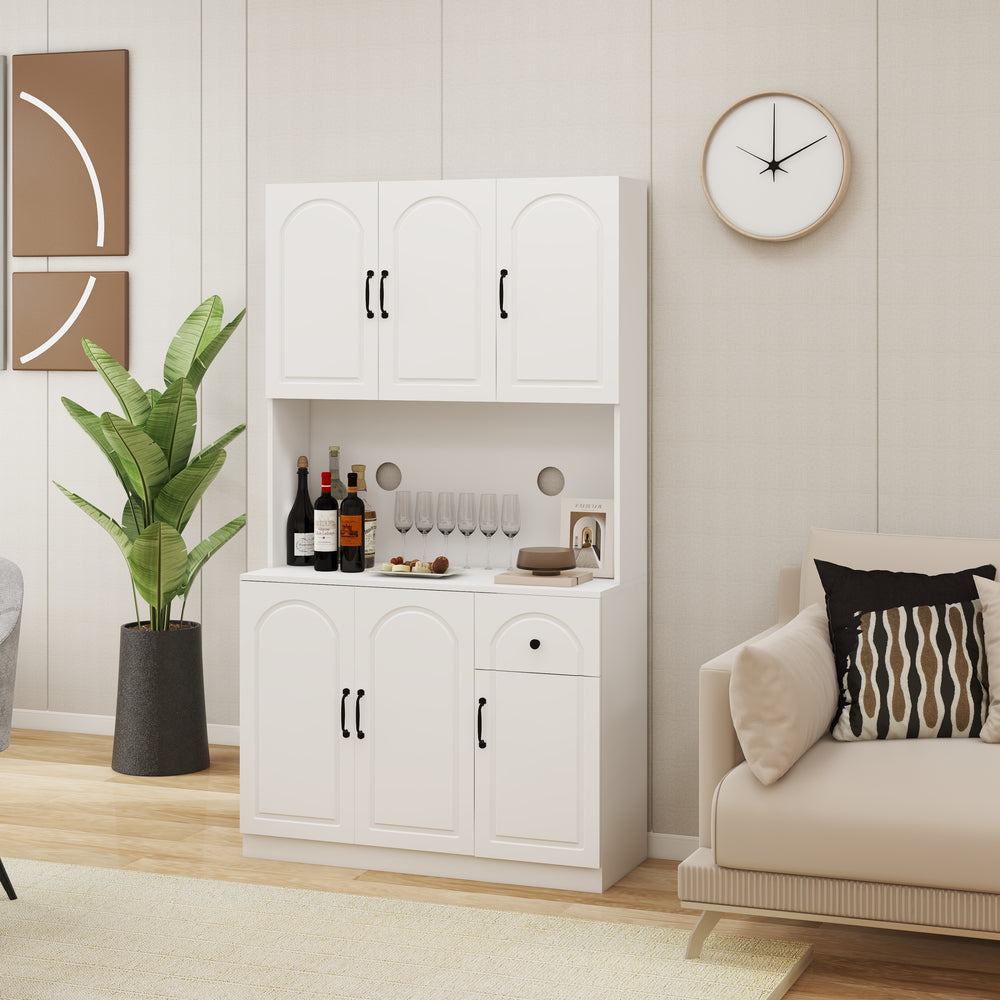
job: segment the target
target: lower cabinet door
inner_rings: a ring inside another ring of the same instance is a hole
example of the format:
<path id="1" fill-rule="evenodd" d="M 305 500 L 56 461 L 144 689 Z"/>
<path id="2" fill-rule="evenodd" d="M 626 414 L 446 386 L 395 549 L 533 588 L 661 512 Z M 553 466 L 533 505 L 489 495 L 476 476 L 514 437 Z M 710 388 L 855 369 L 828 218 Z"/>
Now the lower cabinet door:
<path id="1" fill-rule="evenodd" d="M 353 841 L 354 835 L 353 728 L 345 739 L 339 720 L 353 702 L 354 618 L 353 590 L 343 588 L 246 582 L 241 584 L 241 647 L 242 727 L 241 827 L 243 832 L 326 841 Z"/>
<path id="2" fill-rule="evenodd" d="M 477 731 L 476 770 L 476 856 L 586 867 L 599 866 L 599 678 L 487 670 L 476 670 Z"/>
<path id="3" fill-rule="evenodd" d="M 451 592 L 427 592 L 357 588 L 356 599 L 357 682 L 360 728 L 364 735 L 355 744 L 356 763 L 357 843 L 469 855 L 473 854 L 473 726 L 473 594 Z"/>

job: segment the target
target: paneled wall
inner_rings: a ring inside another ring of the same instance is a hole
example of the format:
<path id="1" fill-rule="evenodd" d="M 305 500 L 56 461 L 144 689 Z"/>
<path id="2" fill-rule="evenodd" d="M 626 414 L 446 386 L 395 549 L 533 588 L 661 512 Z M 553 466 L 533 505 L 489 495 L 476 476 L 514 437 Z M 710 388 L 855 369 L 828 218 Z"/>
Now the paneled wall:
<path id="1" fill-rule="evenodd" d="M 1000 147 L 991 125 L 1000 110 L 1000 87 L 991 56 L 1000 38 L 1000 9 L 993 0 L 831 0 L 686 3 L 681 0 L 509 0 L 221 0 L 159 4 L 121 0 L 0 0 L 0 34 L 5 52 L 124 46 L 132 51 L 132 317 L 135 369 L 148 380 L 175 324 L 201 295 L 217 290 L 233 309 L 246 297 L 251 319 L 205 391 L 211 435 L 249 413 L 248 491 L 237 452 L 204 520 L 213 524 L 249 508 L 248 554 L 238 542 L 210 566 L 200 612 L 213 648 L 209 678 L 212 722 L 233 725 L 237 695 L 235 576 L 264 557 L 262 454 L 263 185 L 269 181 L 619 173 L 649 181 L 651 225 L 651 830 L 683 838 L 695 834 L 697 671 L 701 662 L 774 620 L 777 569 L 798 560 L 808 526 L 1000 536 L 1000 476 L 992 459 L 1000 353 L 995 332 L 1000 191 L 995 183 Z M 1 549 L 28 566 L 28 594 L 19 706 L 102 716 L 111 712 L 117 627 L 131 605 L 126 578 L 108 541 L 47 485 L 55 477 L 112 504 L 118 499 L 58 404 L 62 394 L 100 405 L 102 389 L 91 376 L 13 373 L 0 371 Z M 796 90 L 828 106 L 850 138 L 855 168 L 846 200 L 831 222 L 803 240 L 771 247 L 726 230 L 707 206 L 698 177 L 702 143 L 716 117 L 739 98 L 764 89 Z M 45 260 L 16 262 L 19 268 L 65 266 Z"/>
<path id="2" fill-rule="evenodd" d="M 191 309 L 209 294 L 220 293 L 230 315 L 243 306 L 245 294 L 245 13 L 243 0 L 181 0 L 167 5 L 128 0 L 0 0 L 0 36 L 5 54 L 122 47 L 130 51 L 130 254 L 123 258 L 16 258 L 13 270 L 125 269 L 130 273 L 130 348 L 132 373 L 144 386 L 162 386 L 162 357 L 172 334 Z M 27 586 L 16 702 L 19 725 L 105 731 L 114 712 L 119 624 L 135 618 L 128 573 L 114 543 L 50 485 L 56 480 L 110 512 L 119 513 L 124 501 L 113 473 L 61 406 L 65 395 L 96 411 L 116 408 L 96 373 L 13 372 L 0 370 L 0 476 L 0 550 L 23 566 Z M 206 567 L 200 592 L 188 602 L 187 616 L 204 622 L 208 710 L 215 738 L 233 738 L 238 720 L 237 577 L 245 565 L 245 539 L 237 538 Z M 245 334 L 240 332 L 217 361 L 202 390 L 202 435 L 210 440 L 245 417 Z M 200 515 L 208 532 L 245 509 L 245 444 L 237 442 Z"/>

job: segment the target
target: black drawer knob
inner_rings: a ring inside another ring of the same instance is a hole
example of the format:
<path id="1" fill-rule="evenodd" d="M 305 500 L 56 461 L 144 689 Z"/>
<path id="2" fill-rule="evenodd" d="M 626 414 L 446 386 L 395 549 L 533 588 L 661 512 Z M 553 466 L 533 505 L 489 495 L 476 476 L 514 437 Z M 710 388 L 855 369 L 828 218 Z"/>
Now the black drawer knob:
<path id="1" fill-rule="evenodd" d="M 529 645 L 532 650 L 536 650 L 540 648 L 541 643 L 539 639 L 534 638 L 530 640 Z"/>

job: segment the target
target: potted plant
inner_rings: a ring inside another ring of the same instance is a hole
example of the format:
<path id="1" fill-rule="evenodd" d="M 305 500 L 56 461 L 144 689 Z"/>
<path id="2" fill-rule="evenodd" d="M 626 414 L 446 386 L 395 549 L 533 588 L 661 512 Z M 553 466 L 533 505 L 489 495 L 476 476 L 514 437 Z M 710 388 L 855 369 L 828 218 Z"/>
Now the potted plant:
<path id="1" fill-rule="evenodd" d="M 91 340 L 82 340 L 88 358 L 114 395 L 123 413 L 95 414 L 63 396 L 62 404 L 108 460 L 127 496 L 119 521 L 56 482 L 56 487 L 109 533 L 124 557 L 131 577 L 136 618 L 121 627 L 117 703 L 112 768 L 125 774 L 158 775 L 189 773 L 209 767 L 209 759 L 202 665 L 200 624 L 184 620 L 185 603 L 196 577 L 209 558 L 245 525 L 246 514 L 234 518 L 188 550 L 182 535 L 199 501 L 226 461 L 225 446 L 246 428 L 241 424 L 192 456 L 198 421 L 197 391 L 207 370 L 244 317 L 245 309 L 223 328 L 223 303 L 214 295 L 197 307 L 182 324 L 167 349 L 163 370 L 165 388 L 144 390 L 114 358 Z M 180 618 L 172 618 L 172 604 L 180 599 Z M 139 600 L 148 606 L 148 618 L 140 614 Z"/>

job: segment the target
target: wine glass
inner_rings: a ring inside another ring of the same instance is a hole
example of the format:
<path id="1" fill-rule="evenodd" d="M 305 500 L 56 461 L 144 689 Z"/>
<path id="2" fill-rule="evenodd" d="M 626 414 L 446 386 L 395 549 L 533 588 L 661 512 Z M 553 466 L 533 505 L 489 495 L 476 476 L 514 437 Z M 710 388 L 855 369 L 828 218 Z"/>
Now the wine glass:
<path id="1" fill-rule="evenodd" d="M 482 494 L 480 504 L 480 513 L 479 524 L 480 530 L 487 539 L 486 570 L 492 569 L 491 562 L 491 540 L 499 526 L 498 504 L 496 494 Z"/>
<path id="2" fill-rule="evenodd" d="M 433 497 L 432 491 L 418 491 L 416 499 L 415 525 L 423 540 L 422 558 L 426 563 L 427 555 L 427 534 L 434 528 Z"/>
<path id="3" fill-rule="evenodd" d="M 443 492 L 438 495 L 437 514 L 437 529 L 445 538 L 444 556 L 448 555 L 448 536 L 456 528 L 457 504 L 456 494 L 452 492 Z"/>
<path id="4" fill-rule="evenodd" d="M 520 530 L 520 517 L 519 498 L 517 494 L 505 494 L 502 499 L 501 516 L 501 529 L 509 539 L 509 570 L 513 569 L 513 540 Z"/>
<path id="5" fill-rule="evenodd" d="M 405 535 L 413 525 L 413 515 L 410 492 L 406 490 L 400 490 L 395 493 L 394 524 L 395 528 L 400 532 L 401 538 L 402 556 L 405 562 Z"/>
<path id="6" fill-rule="evenodd" d="M 458 506 L 457 523 L 458 529 L 465 537 L 465 569 L 470 569 L 469 554 L 469 538 L 475 531 L 477 527 L 477 507 L 475 494 L 469 492 L 460 493 Z"/>

